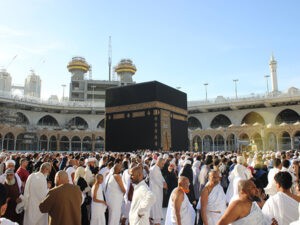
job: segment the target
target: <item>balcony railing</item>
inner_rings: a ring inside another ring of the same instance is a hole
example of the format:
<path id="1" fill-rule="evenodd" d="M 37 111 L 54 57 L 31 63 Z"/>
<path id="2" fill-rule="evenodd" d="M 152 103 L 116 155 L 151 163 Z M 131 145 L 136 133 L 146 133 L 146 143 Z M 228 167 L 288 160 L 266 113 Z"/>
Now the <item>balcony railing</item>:
<path id="1" fill-rule="evenodd" d="M 225 104 L 228 105 L 244 104 L 248 102 L 258 102 L 265 103 L 277 101 L 285 101 L 300 100 L 300 90 L 296 89 L 285 93 L 277 92 L 279 93 L 259 94 L 254 94 L 242 96 L 238 96 L 238 98 L 229 97 L 227 98 L 220 96 L 216 98 L 206 100 L 194 101 L 188 101 L 188 108 L 192 107 L 203 106 L 215 106 L 219 105 L 221 106 Z M 46 100 L 35 97 L 30 96 L 18 95 L 14 95 L 13 93 L 4 91 L 0 91 L 0 98 L 5 99 L 16 102 L 32 104 L 47 105 L 53 106 L 72 107 L 78 107 L 105 108 L 105 101 L 66 101 Z"/>
<path id="2" fill-rule="evenodd" d="M 275 100 L 279 100 L 278 101 L 282 100 L 287 101 L 287 100 L 300 99 L 300 90 L 297 89 L 295 90 L 284 93 L 280 92 L 276 93 L 262 94 L 255 94 L 240 96 L 237 97 L 239 98 L 232 97 L 228 97 L 226 98 L 222 96 L 219 96 L 216 98 L 206 100 L 194 101 L 188 101 L 188 107 L 205 106 L 209 105 L 228 104 L 235 104 L 256 101 L 260 101 L 264 103 L 271 102 Z"/>
<path id="3" fill-rule="evenodd" d="M 20 95 L 15 95 L 10 92 L 8 92 L 0 91 L 0 98 L 10 100 L 15 102 L 24 103 L 34 104 L 45 105 L 55 106 L 70 107 L 75 107 L 73 108 L 79 107 L 83 107 L 100 108 L 104 108 L 105 106 L 105 102 L 103 101 L 65 101 L 47 100 L 41 99 L 36 97 Z"/>

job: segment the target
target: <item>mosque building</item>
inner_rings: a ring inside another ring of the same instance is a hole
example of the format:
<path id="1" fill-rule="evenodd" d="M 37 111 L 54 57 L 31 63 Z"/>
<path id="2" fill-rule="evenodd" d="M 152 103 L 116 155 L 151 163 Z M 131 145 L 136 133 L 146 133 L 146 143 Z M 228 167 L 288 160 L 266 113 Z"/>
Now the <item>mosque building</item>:
<path id="1" fill-rule="evenodd" d="M 105 90 L 109 88 L 136 83 L 132 78 L 137 70 L 131 59 L 123 59 L 113 68 L 119 79 L 117 80 L 93 80 L 91 74 L 92 68 L 83 57 L 73 57 L 66 67 L 71 74 L 68 100 L 64 95 L 60 101 L 57 96 L 52 96 L 47 100 L 40 99 L 42 82 L 39 76 L 33 71 L 27 76 L 23 86 L 12 84 L 12 77 L 7 70 L 0 70 L 0 148 L 9 150 L 44 151 L 98 151 L 104 149 L 105 127 Z M 188 101 L 188 137 L 190 150 L 202 151 L 246 150 L 276 150 L 299 149 L 300 141 L 300 120 L 299 116 L 300 110 L 300 90 L 293 87 L 285 93 L 279 91 L 277 79 L 277 62 L 272 55 L 269 65 L 272 84 L 272 91 L 263 95 L 254 95 L 247 97 L 238 97 L 231 99 L 220 96 L 213 100 L 193 101 Z M 18 90 L 23 93 L 17 96 L 13 90 Z"/>
<path id="2" fill-rule="evenodd" d="M 300 149 L 300 116 L 299 118 L 300 109 L 299 105 L 300 101 L 300 92 L 297 88 L 291 87 L 286 94 L 278 90 L 277 73 L 277 62 L 272 54 L 272 56 L 269 64 L 272 84 L 272 90 L 262 95 L 251 95 L 253 96 L 230 99 L 219 96 L 213 101 L 192 101 L 188 102 L 188 110 L 189 116 L 188 120 L 189 132 L 189 137 L 191 149 L 199 151 L 242 150 L 279 150 Z"/>

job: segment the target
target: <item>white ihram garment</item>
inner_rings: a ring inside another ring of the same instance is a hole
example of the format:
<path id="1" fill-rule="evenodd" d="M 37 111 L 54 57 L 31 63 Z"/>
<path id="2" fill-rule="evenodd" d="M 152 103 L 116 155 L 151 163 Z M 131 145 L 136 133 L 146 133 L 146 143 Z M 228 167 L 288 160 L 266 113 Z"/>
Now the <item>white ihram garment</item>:
<path id="1" fill-rule="evenodd" d="M 92 199 L 91 206 L 91 225 L 105 225 L 106 223 L 105 217 L 105 213 L 107 206 L 102 203 L 96 202 L 95 203 Z M 96 195 L 96 198 L 99 200 L 104 200 L 103 193 L 102 185 L 99 185 Z M 91 191 L 92 195 L 93 195 L 95 187 L 95 185 L 94 184 Z"/>
<path id="2" fill-rule="evenodd" d="M 128 200 L 128 195 L 131 183 L 129 171 L 127 168 L 123 173 L 122 178 L 123 184 L 125 188 L 126 191 L 124 195 L 124 200 L 122 206 L 122 217 L 127 219 L 128 217 L 129 219 L 129 212 L 131 203 L 132 202 Z"/>
<path id="3" fill-rule="evenodd" d="M 274 179 L 275 175 L 279 172 L 281 171 L 277 168 L 273 168 L 271 169 L 270 170 L 268 174 L 268 184 L 266 188 L 264 189 L 266 194 L 270 195 L 271 196 L 276 194 L 277 192 L 276 183 Z"/>
<path id="4" fill-rule="evenodd" d="M 271 223 L 267 224 L 263 214 L 261 210 L 255 201 L 254 203 L 253 201 L 252 206 L 250 212 L 248 215 L 232 223 L 232 225 L 270 225 Z"/>
<path id="5" fill-rule="evenodd" d="M 86 166 L 85 171 L 84 179 L 85 179 L 88 185 L 89 185 L 93 184 L 94 180 L 94 176 L 91 171 L 89 166 Z"/>
<path id="6" fill-rule="evenodd" d="M 108 176 L 107 187 L 105 193 L 106 200 L 108 207 L 109 212 L 108 225 L 118 225 L 120 221 L 121 215 L 121 210 L 123 198 L 123 193 L 119 185 L 115 179 L 113 174 L 112 174 Z M 118 173 L 117 176 L 120 176 Z"/>
<path id="7" fill-rule="evenodd" d="M 195 211 L 190 202 L 186 194 L 184 192 L 184 199 L 181 205 L 180 212 L 181 220 L 181 224 L 186 225 L 194 225 L 195 221 Z M 174 201 L 173 203 L 172 198 L 174 192 L 176 189 L 172 192 L 172 193 L 169 200 L 167 212 L 166 216 L 166 220 L 165 225 L 175 225 L 179 224 L 177 222 L 175 211 Z"/>
<path id="8" fill-rule="evenodd" d="M 201 194 L 202 190 L 205 186 L 208 180 L 208 174 L 210 169 L 207 165 L 203 165 L 200 170 L 198 178 L 200 188 L 199 186 L 199 197 Z"/>
<path id="9" fill-rule="evenodd" d="M 241 177 L 237 176 L 236 178 L 235 176 L 232 182 L 233 195 L 232 196 L 230 200 L 229 199 L 229 204 L 234 201 L 238 199 L 239 198 L 238 187 L 239 181 L 243 180 L 242 179 Z"/>
<path id="10" fill-rule="evenodd" d="M 199 169 L 201 162 L 197 160 L 193 163 L 192 169 L 193 171 L 193 183 L 195 195 L 195 198 L 198 200 L 200 196 L 199 190 L 200 188 L 199 180 L 198 179 L 200 172 L 200 167 Z"/>
<path id="11" fill-rule="evenodd" d="M 156 165 L 155 165 L 150 168 L 150 172 L 149 177 L 150 177 L 149 182 L 150 189 L 156 197 L 156 201 L 154 205 L 153 205 L 151 209 L 150 216 L 153 220 L 154 224 L 157 223 L 161 223 L 161 219 L 163 218 L 162 206 L 163 198 L 163 185 L 165 181 L 161 173 L 161 172 L 160 168 Z"/>
<path id="12" fill-rule="evenodd" d="M 76 169 L 72 166 L 71 166 L 67 168 L 66 171 L 68 175 L 68 179 L 70 184 L 74 184 L 72 177 L 72 174 L 75 174 Z"/>
<path id="13" fill-rule="evenodd" d="M 26 182 L 25 188 L 24 191 L 24 208 L 25 210 L 23 224 L 26 225 L 47 225 L 48 223 L 48 214 L 46 213 L 41 213 L 39 208 L 39 204 L 45 199 L 47 194 L 49 190 L 47 186 L 47 182 L 46 178 L 44 174 L 40 172 L 37 172 L 30 175 L 29 176 Z"/>
<path id="14" fill-rule="evenodd" d="M 134 186 L 134 189 L 133 196 L 129 213 L 129 221 L 130 225 L 148 225 L 151 223 L 149 222 L 150 212 L 151 206 L 155 203 L 156 199 L 156 198 L 147 185 L 144 180 Z"/>
<path id="15" fill-rule="evenodd" d="M 299 225 L 300 223 L 300 203 L 298 209 L 299 215 L 299 219 L 298 220 L 291 223 L 289 224 L 292 225 Z"/>
<path id="16" fill-rule="evenodd" d="M 0 218 L 0 224 L 3 225 L 20 225 L 18 223 L 14 222 L 11 221 L 11 220 L 4 218 Z"/>
<path id="17" fill-rule="evenodd" d="M 240 164 L 236 164 L 238 165 L 235 165 L 233 170 L 230 174 L 228 178 L 230 182 L 226 193 L 226 199 L 227 203 L 231 202 L 233 197 L 235 196 L 235 198 L 236 198 L 235 187 L 237 183 L 237 179 L 234 178 L 238 177 L 242 180 L 247 180 L 251 178 L 252 177 L 251 172 L 249 169 L 244 166 Z M 237 188 L 236 189 L 237 191 Z"/>
<path id="18" fill-rule="evenodd" d="M 224 213 L 226 209 L 226 197 L 223 189 L 221 185 L 219 184 L 212 189 L 212 190 L 208 197 L 207 209 L 206 213 L 208 221 L 208 225 L 216 225 L 219 220 Z"/>
<path id="19" fill-rule="evenodd" d="M 299 203 L 295 200 L 284 193 L 282 192 L 278 192 L 278 193 L 272 196 L 267 200 L 262 209 L 262 211 L 265 216 L 269 221 L 273 218 L 277 219 L 278 225 L 285 225 L 289 224 L 294 221 L 296 221 L 299 217 L 298 206 L 299 208 Z"/>
<path id="20" fill-rule="evenodd" d="M 103 177 L 103 181 L 105 181 L 101 184 L 103 189 L 105 189 L 106 181 L 108 180 L 106 180 L 108 173 L 109 175 L 110 169 L 107 167 L 102 168 L 99 172 L 99 175 L 100 173 Z"/>

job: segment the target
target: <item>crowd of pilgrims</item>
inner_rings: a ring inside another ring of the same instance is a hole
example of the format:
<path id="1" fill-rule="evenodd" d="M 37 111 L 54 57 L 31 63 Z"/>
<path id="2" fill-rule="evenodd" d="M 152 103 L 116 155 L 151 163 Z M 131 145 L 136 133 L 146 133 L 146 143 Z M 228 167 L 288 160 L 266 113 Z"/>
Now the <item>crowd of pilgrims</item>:
<path id="1" fill-rule="evenodd" d="M 24 153 L 8 152 L 3 150 L 0 155 L 0 177 L 1 189 L 6 196 L 5 203 L 5 210 L 1 210 L 0 224 L 44 225 L 48 224 L 93 225 L 123 225 L 128 224 L 133 210 L 130 205 L 135 193 L 135 184 L 131 182 L 131 168 L 141 166 L 143 174 L 143 181 L 149 186 L 149 190 L 154 197 L 149 205 L 149 214 L 144 223 L 139 222 L 135 224 L 172 224 L 194 225 L 202 224 L 209 225 L 224 224 L 231 204 L 240 198 L 242 180 L 252 180 L 257 191 L 256 198 L 252 201 L 257 203 L 259 212 L 264 216 L 264 224 L 277 224 L 281 225 L 300 224 L 299 214 L 300 190 L 299 180 L 300 174 L 299 165 L 300 159 L 299 152 L 295 151 L 267 152 L 216 152 L 212 153 L 188 152 L 155 152 L 148 150 L 129 153 L 94 152 L 62 153 L 48 152 Z M 173 190 L 180 186 L 179 177 L 188 177 L 188 186 L 187 190 L 182 189 L 190 207 L 188 210 L 183 209 L 183 202 L 179 212 L 173 210 L 174 204 L 172 194 Z M 77 190 L 70 189 L 69 193 L 56 196 L 50 206 L 49 193 L 58 185 L 64 184 L 63 177 L 67 173 L 67 183 L 72 186 L 77 186 L 80 191 L 80 195 L 76 203 Z M 59 209 L 69 195 L 73 205 L 80 204 L 79 213 L 68 208 L 60 213 Z M 290 199 L 279 200 L 272 197 L 279 195 L 280 190 L 286 190 Z M 244 224 L 242 217 L 233 224 Z M 277 173 L 282 173 L 283 178 L 274 179 Z M 283 185 L 280 179 L 285 183 L 290 181 L 291 185 Z M 168 207 L 166 216 L 162 209 Z"/>

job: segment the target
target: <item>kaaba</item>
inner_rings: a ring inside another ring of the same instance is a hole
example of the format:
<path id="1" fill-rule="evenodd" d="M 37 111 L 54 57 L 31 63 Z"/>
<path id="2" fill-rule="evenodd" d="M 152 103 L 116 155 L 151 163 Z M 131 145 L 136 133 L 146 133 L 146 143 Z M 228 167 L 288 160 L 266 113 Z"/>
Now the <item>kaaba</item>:
<path id="1" fill-rule="evenodd" d="M 143 149 L 171 151 L 175 151 L 187 150 L 188 146 L 187 108 L 187 95 L 183 92 L 156 81 L 142 83 L 112 88 L 106 90 L 105 140 L 105 151 L 128 152 Z"/>

